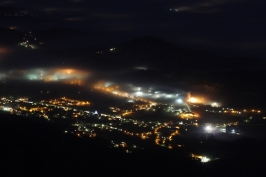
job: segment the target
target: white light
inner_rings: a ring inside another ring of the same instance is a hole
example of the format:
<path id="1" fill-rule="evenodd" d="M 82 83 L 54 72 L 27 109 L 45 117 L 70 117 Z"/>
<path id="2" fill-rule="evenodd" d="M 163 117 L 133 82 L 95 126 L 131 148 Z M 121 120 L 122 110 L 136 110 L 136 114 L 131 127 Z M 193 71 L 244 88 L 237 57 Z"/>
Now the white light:
<path id="1" fill-rule="evenodd" d="M 219 107 L 218 103 L 215 102 L 210 105 L 213 107 Z"/>
<path id="2" fill-rule="evenodd" d="M 142 92 L 138 91 L 136 94 L 139 96 L 143 94 Z"/>
<path id="3" fill-rule="evenodd" d="M 167 97 L 165 98 L 172 98 L 174 96 L 170 94 L 165 96 Z"/>
<path id="4" fill-rule="evenodd" d="M 3 110 L 5 111 L 9 111 L 13 108 L 6 107 L 5 106 Z"/>
<path id="5" fill-rule="evenodd" d="M 205 163 L 210 161 L 210 159 L 204 156 L 204 157 L 201 158 L 201 162 L 204 163 Z"/>
<path id="6" fill-rule="evenodd" d="M 182 99 L 178 99 L 177 101 L 178 103 L 182 103 L 183 102 Z"/>
<path id="7" fill-rule="evenodd" d="M 211 126 L 207 126 L 206 125 L 205 130 L 210 131 L 212 130 L 212 127 Z"/>

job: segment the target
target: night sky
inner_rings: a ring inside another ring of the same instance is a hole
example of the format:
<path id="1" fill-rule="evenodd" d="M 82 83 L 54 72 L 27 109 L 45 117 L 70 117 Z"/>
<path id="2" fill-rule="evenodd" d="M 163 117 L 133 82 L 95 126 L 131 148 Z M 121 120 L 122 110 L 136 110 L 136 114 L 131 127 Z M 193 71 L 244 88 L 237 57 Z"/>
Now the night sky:
<path id="1" fill-rule="evenodd" d="M 266 40 L 265 25 L 265 1 L 235 0 L 196 0 L 184 1 L 162 0 L 138 0 L 134 1 L 116 0 L 58 0 L 54 1 L 40 0 L 12 0 L 8 1 L 2 1 L 0 5 L 6 7 L 15 7 L 25 11 L 30 15 L 17 21 L 4 20 L 0 22 L 0 26 L 5 27 L 13 26 L 18 30 L 44 30 L 55 27 L 67 28 L 85 31 L 88 35 L 84 36 L 87 45 L 102 46 L 111 45 L 127 41 L 136 38 L 144 36 L 154 36 L 183 47 L 204 51 L 216 53 L 223 56 L 246 56 L 265 57 Z"/>

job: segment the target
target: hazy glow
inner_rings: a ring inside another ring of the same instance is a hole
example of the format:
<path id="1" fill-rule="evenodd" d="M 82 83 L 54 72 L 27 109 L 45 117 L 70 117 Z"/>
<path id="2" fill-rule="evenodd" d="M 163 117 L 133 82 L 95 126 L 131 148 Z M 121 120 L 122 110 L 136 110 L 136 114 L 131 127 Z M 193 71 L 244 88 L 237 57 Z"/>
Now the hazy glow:
<path id="1" fill-rule="evenodd" d="M 39 70 L 31 70 L 27 72 L 27 78 L 31 80 L 39 80 L 52 81 L 65 80 L 80 79 L 84 79 L 87 77 L 87 73 L 82 72 L 82 71 L 71 69 L 48 69 L 43 70 L 41 69 Z"/>
<path id="2" fill-rule="evenodd" d="M 198 99 L 193 97 L 191 97 L 190 99 L 189 97 L 189 102 L 193 103 L 197 103 L 198 101 Z"/>
<path id="3" fill-rule="evenodd" d="M 50 81 L 58 81 L 62 80 L 67 81 L 81 81 L 87 78 L 89 74 L 87 72 L 80 70 L 69 68 L 41 68 L 43 69 L 39 69 L 19 70 L 11 70 L 7 75 L 7 77 L 15 79 L 37 80 Z"/>
<path id="4" fill-rule="evenodd" d="M 141 96 L 143 93 L 140 91 L 139 90 L 136 94 L 138 95 L 136 96 Z"/>
<path id="5" fill-rule="evenodd" d="M 183 102 L 182 99 L 178 99 L 177 101 L 178 103 L 182 103 Z"/>
<path id="6" fill-rule="evenodd" d="M 67 84 L 75 84 L 89 86 L 112 93 L 118 96 L 127 97 L 131 99 L 146 102 L 150 102 L 158 104 L 170 104 L 178 106 L 187 106 L 188 111 L 192 112 L 191 111 L 187 103 L 206 103 L 203 98 L 199 98 L 191 97 L 189 93 L 175 89 L 170 88 L 166 86 L 161 86 L 150 84 L 130 83 L 127 81 L 107 80 L 106 78 L 110 77 L 110 74 L 107 76 L 95 73 L 87 72 L 87 71 L 74 68 L 31 68 L 33 69 L 17 70 L 11 70 L 7 72 L 0 73 L 0 79 L 9 78 L 21 80 L 37 81 L 52 82 L 61 82 Z"/>
<path id="7" fill-rule="evenodd" d="M 212 131 L 212 127 L 210 126 L 206 126 L 205 129 L 207 131 Z"/>
<path id="8" fill-rule="evenodd" d="M 0 73 L 0 80 L 6 77 L 6 74 Z"/>
<path id="9" fill-rule="evenodd" d="M 211 161 L 210 160 L 210 158 L 204 156 L 204 157 L 201 158 L 201 162 L 204 163 Z"/>
<path id="10" fill-rule="evenodd" d="M 220 104 L 216 102 L 214 102 L 210 104 L 212 105 L 210 106 L 215 107 L 220 107 Z"/>

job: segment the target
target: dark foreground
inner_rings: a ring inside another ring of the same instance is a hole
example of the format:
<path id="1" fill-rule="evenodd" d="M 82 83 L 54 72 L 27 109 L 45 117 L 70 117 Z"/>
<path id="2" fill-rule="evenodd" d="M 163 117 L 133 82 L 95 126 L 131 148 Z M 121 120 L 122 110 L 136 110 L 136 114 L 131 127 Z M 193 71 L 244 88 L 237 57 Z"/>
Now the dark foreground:
<path id="1" fill-rule="evenodd" d="M 60 128 L 34 121 L 21 117 L 1 113 L 0 127 L 1 149 L 0 147 L 1 168 L 1 172 L 5 176 L 22 176 L 26 175 L 51 176 L 57 175 L 62 176 L 77 176 L 81 175 L 88 176 L 160 176 L 220 176 L 265 176 L 265 162 L 266 152 L 260 147 L 252 147 L 258 149 L 257 154 L 249 154 L 248 150 L 245 151 L 245 146 L 241 149 L 235 149 L 235 151 L 243 151 L 242 155 L 234 158 L 219 160 L 204 164 L 197 161 L 192 161 L 190 158 L 177 155 L 172 151 L 159 151 L 155 149 L 150 149 L 130 154 L 126 154 L 108 147 L 107 141 L 103 138 L 98 137 L 94 138 L 80 138 L 62 133 Z"/>

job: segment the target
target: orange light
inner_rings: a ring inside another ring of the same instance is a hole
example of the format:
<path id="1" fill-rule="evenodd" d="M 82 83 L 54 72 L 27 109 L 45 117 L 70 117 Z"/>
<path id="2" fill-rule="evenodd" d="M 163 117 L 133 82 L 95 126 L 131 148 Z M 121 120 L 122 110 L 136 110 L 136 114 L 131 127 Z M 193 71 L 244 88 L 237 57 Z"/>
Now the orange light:
<path id="1" fill-rule="evenodd" d="M 190 99 L 189 97 L 189 102 L 194 103 L 198 102 L 198 99 L 197 99 L 193 97 L 191 97 Z"/>

